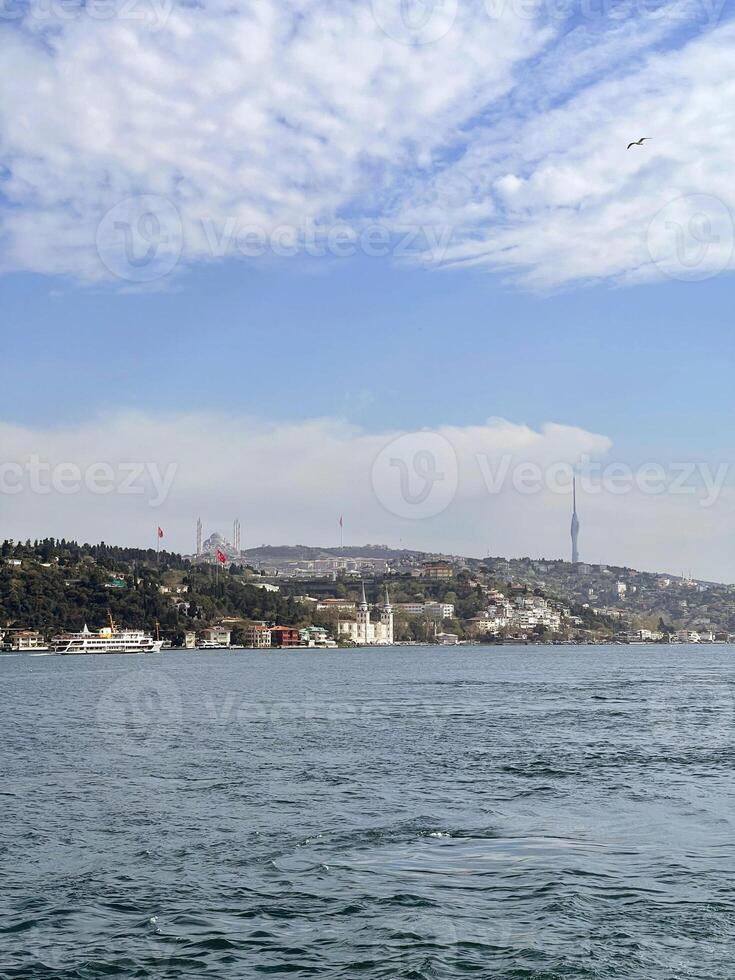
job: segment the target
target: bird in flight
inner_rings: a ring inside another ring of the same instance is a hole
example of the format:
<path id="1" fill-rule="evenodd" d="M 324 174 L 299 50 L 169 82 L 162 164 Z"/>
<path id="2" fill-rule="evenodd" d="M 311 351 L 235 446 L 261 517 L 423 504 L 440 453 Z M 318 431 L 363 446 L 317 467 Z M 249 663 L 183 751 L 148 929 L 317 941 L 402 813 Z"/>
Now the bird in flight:
<path id="1" fill-rule="evenodd" d="M 627 147 L 628 150 L 633 146 L 638 146 L 643 144 L 647 140 L 652 139 L 647 137 L 643 137 L 638 140 L 630 142 Z"/>

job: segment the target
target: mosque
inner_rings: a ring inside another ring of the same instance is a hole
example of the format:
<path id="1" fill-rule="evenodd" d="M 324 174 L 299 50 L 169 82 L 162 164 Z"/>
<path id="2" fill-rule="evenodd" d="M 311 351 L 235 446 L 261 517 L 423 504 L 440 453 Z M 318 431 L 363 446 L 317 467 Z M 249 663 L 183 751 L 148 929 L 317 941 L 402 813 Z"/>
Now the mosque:
<path id="1" fill-rule="evenodd" d="M 379 612 L 379 618 L 372 622 L 363 581 L 361 599 L 356 612 L 356 620 L 339 621 L 338 633 L 340 637 L 352 640 L 357 645 L 390 645 L 394 644 L 393 619 L 393 612 L 389 599 L 387 586 L 385 592 L 385 602 Z"/>

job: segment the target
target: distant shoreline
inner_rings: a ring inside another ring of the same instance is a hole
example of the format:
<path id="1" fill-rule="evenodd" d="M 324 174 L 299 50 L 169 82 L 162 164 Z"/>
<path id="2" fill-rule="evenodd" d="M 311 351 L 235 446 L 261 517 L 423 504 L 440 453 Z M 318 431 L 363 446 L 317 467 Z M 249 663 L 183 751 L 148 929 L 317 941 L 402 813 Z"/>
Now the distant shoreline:
<path id="1" fill-rule="evenodd" d="M 417 642 L 406 642 L 389 645 L 364 645 L 338 648 L 334 647 L 249 647 L 171 648 L 155 652 L 151 651 L 138 653 L 85 653 L 63 654 L 47 650 L 27 651 L 0 651 L 0 658 L 61 657 L 68 659 L 123 657 L 127 659 L 145 656 L 157 656 L 186 653 L 196 654 L 219 653 L 257 653 L 267 655 L 286 652 L 307 653 L 347 653 L 359 651 L 389 651 L 396 648 L 439 650 L 473 648 L 502 649 L 506 647 L 563 648 L 591 647 L 612 648 L 644 647 L 648 648 L 735 647 L 735 643 L 731 641 L 703 641 L 690 643 L 676 642 L 672 643 L 649 641 L 623 642 L 585 642 L 567 641 L 550 643 L 520 640 L 489 643 L 467 641 L 451 644 L 437 644 Z"/>

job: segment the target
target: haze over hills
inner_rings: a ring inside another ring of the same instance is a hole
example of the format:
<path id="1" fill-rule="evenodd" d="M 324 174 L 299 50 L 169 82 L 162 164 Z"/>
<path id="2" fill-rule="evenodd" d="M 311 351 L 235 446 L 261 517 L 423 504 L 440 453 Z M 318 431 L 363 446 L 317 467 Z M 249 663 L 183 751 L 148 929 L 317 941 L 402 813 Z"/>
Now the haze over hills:
<path id="1" fill-rule="evenodd" d="M 520 572 L 525 568 L 543 565 L 551 576 L 555 571 L 572 573 L 576 568 L 584 577 L 601 573 L 628 575 L 632 573 L 640 577 L 666 578 L 711 586 L 720 584 L 725 588 L 735 590 L 735 586 L 703 579 L 693 579 L 683 572 L 675 573 L 668 571 L 641 571 L 631 567 L 580 562 L 576 565 L 561 559 L 533 558 L 505 558 L 501 556 L 490 556 L 479 558 L 441 552 L 430 552 L 412 549 L 396 549 L 384 544 L 367 544 L 359 546 L 327 547 L 300 545 L 263 545 L 242 550 L 241 554 L 247 561 L 262 562 L 270 560 L 281 561 L 311 561 L 328 558 L 380 558 L 392 561 L 411 559 L 419 561 L 444 560 L 456 563 L 463 563 L 469 568 L 492 564 L 499 567 L 505 564 L 514 571 Z"/>

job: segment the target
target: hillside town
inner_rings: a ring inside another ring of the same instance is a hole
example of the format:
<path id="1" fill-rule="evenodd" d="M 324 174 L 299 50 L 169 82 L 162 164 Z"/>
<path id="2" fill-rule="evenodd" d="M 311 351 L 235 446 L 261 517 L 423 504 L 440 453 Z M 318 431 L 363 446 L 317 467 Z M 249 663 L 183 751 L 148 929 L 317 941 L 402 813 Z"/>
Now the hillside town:
<path id="1" fill-rule="evenodd" d="M 404 644 L 529 643 L 726 643 L 735 635 L 735 587 L 678 576 L 653 574 L 622 568 L 530 559 L 474 558 L 394 550 L 380 546 L 338 549 L 292 547 L 241 550 L 220 534 L 212 534 L 189 556 L 61 541 L 4 542 L 0 551 L 0 644 L 5 652 L 38 652 L 77 649 L 69 637 L 101 636 L 118 622 L 126 630 L 142 630 L 154 649 L 327 649 Z"/>

